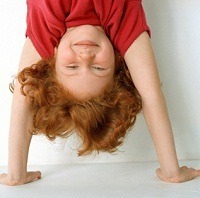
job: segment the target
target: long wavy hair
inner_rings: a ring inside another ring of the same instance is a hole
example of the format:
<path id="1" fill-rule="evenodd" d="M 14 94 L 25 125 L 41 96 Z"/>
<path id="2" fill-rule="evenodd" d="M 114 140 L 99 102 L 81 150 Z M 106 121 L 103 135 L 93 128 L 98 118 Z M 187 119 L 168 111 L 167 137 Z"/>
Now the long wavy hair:
<path id="1" fill-rule="evenodd" d="M 67 138 L 69 136 L 75 131 L 81 139 L 82 143 L 78 150 L 78 156 L 87 155 L 94 151 L 101 151 L 113 153 L 113 152 L 117 151 L 117 147 L 122 144 L 127 133 L 135 123 L 137 114 L 142 110 L 142 102 L 141 97 L 134 85 L 127 67 L 123 59 L 117 54 L 115 63 L 115 69 L 113 85 L 107 89 L 98 97 L 85 100 L 80 100 L 76 98 L 59 83 L 55 76 L 55 58 L 51 58 L 46 60 L 42 60 L 37 63 L 23 69 L 18 75 L 18 79 L 21 85 L 21 92 L 27 99 L 30 109 L 33 114 L 33 127 L 30 131 L 31 134 L 45 134 L 49 140 L 53 140 L 57 137 Z"/>

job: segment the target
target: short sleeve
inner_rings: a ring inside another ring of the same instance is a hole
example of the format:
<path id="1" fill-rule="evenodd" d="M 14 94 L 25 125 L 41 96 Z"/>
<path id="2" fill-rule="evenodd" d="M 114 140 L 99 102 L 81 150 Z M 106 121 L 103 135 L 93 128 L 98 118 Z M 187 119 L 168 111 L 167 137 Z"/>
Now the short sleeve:
<path id="1" fill-rule="evenodd" d="M 128 49 L 135 40 L 142 32 L 147 31 L 148 34 L 151 39 L 151 31 L 147 23 L 147 22 L 144 10 L 142 5 L 141 0 L 126 0 L 124 4 L 121 13 L 115 21 L 115 24 L 117 20 L 118 26 L 116 29 L 116 25 L 112 27 L 115 27 L 115 29 L 110 29 L 110 38 L 115 48 L 121 55 L 123 57 Z"/>
<path id="2" fill-rule="evenodd" d="M 64 9 L 63 11 L 61 7 L 56 6 L 58 2 L 55 4 L 56 1 L 51 0 L 47 1 L 43 0 L 27 0 L 27 23 L 26 36 L 28 36 L 32 42 L 37 51 L 43 59 L 44 58 L 48 58 L 54 55 L 54 49 L 58 44 L 60 39 L 64 33 L 65 33 L 66 29 L 64 22 L 65 18 L 65 14 Z"/>

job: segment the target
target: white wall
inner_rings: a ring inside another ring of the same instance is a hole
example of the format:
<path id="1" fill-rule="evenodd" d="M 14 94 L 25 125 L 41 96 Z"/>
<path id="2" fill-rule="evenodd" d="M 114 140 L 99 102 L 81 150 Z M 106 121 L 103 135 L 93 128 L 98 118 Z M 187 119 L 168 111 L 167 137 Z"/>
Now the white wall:
<path id="1" fill-rule="evenodd" d="M 161 80 L 163 83 L 163 89 L 167 102 L 175 137 L 179 159 L 200 159 L 200 153 L 200 93 L 199 89 L 200 81 L 200 58 L 199 54 L 200 50 L 200 0 L 143 0 L 143 4 L 146 11 L 147 19 L 152 31 L 152 44 L 154 49 Z M 0 165 L 7 165 L 8 143 L 8 136 L 10 112 L 12 95 L 8 89 L 11 75 L 15 73 L 17 69 L 21 51 L 25 38 L 24 36 L 25 28 L 26 7 L 25 0 L 12 1 L 6 0 L 0 0 L 0 61 L 1 65 L 0 80 L 0 124 L 1 128 L 0 133 Z M 134 128 L 127 138 L 124 145 L 119 149 L 124 151 L 114 155 L 106 154 L 101 154 L 95 158 L 93 157 L 77 157 L 75 147 L 76 143 L 74 135 L 69 139 L 64 147 L 63 141 L 59 139 L 54 143 L 50 143 L 46 138 L 39 136 L 34 137 L 30 149 L 29 164 L 48 164 L 83 162 L 96 162 L 129 161 L 157 160 L 151 138 L 142 115 L 140 115 Z"/>

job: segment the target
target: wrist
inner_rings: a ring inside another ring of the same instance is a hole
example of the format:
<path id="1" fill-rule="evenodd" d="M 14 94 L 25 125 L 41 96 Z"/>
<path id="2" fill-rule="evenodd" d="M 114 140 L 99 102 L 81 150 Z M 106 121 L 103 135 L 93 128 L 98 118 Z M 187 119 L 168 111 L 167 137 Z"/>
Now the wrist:
<path id="1" fill-rule="evenodd" d="M 157 175 L 163 180 L 166 181 L 176 183 L 179 179 L 181 175 L 181 170 L 179 166 L 176 170 L 172 170 L 168 171 L 170 170 L 166 170 L 160 169 L 160 168 L 156 170 Z"/>
<path id="2" fill-rule="evenodd" d="M 171 179 L 178 178 L 180 176 L 181 172 L 181 171 L 180 167 L 175 168 L 177 169 L 171 170 L 165 170 L 161 169 L 162 174 L 167 178 Z"/>
<path id="3" fill-rule="evenodd" d="M 15 167 L 15 168 L 8 166 L 7 173 L 9 176 L 16 178 L 23 178 L 27 173 L 27 169 L 25 168 L 19 168 Z"/>

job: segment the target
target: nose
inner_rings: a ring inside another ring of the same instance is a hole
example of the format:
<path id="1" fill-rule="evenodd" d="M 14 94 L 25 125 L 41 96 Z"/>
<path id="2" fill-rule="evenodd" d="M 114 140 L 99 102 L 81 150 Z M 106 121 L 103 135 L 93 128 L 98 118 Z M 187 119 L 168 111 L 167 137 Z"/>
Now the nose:
<path id="1" fill-rule="evenodd" d="M 94 59 L 95 55 L 92 51 L 88 50 L 84 50 L 86 51 L 82 51 L 78 52 L 78 56 L 83 60 L 89 61 Z"/>

